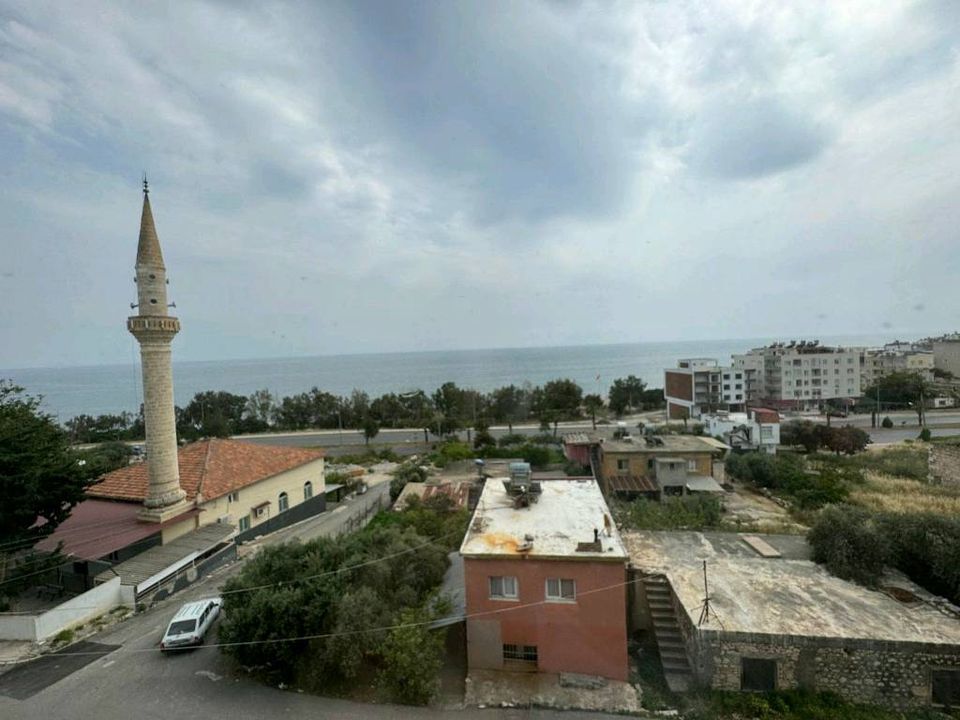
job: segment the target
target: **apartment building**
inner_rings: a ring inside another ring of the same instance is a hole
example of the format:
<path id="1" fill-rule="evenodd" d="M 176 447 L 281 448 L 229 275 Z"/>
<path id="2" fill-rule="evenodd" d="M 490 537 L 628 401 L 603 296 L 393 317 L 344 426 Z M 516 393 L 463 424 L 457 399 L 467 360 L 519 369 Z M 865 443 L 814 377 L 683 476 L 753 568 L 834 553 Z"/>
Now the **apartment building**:
<path id="1" fill-rule="evenodd" d="M 788 408 L 811 409 L 828 400 L 846 401 L 859 397 L 862 391 L 861 366 L 862 348 L 848 348 L 823 346 L 817 341 L 795 341 L 788 343 L 775 343 L 765 347 L 752 349 L 745 354 L 733 356 L 732 372 L 742 371 L 746 393 L 746 401 L 750 403 L 760 402 L 778 409 Z"/>
<path id="2" fill-rule="evenodd" d="M 687 358 L 678 360 L 676 368 L 664 369 L 664 392 L 667 408 L 667 419 L 683 419 L 698 418 L 705 412 L 721 409 L 728 410 L 742 409 L 747 397 L 745 375 L 742 369 L 720 366 L 717 360 L 712 358 Z"/>
<path id="3" fill-rule="evenodd" d="M 863 388 L 868 387 L 881 378 L 894 372 L 910 372 L 919 374 L 926 381 L 932 381 L 934 377 L 933 372 L 935 365 L 935 353 L 927 349 L 922 349 L 910 343 L 894 342 L 886 345 L 882 348 L 864 350 L 861 359 L 861 384 Z M 956 345 L 958 353 L 958 364 L 960 364 L 960 341 Z"/>

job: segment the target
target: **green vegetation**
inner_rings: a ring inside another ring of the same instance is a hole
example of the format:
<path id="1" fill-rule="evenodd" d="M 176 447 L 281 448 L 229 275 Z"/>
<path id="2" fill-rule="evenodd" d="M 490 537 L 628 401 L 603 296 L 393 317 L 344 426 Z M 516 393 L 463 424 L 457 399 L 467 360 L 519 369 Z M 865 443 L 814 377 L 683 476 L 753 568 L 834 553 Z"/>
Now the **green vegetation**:
<path id="1" fill-rule="evenodd" d="M 760 488 L 765 488 L 787 499 L 800 510 L 810 510 L 819 508 L 825 505 L 845 501 L 850 491 L 850 485 L 860 481 L 859 473 L 842 467 L 827 465 L 815 467 L 804 457 L 784 453 L 777 455 L 768 455 L 760 453 L 731 454 L 726 460 L 726 471 L 732 477 Z"/>
<path id="2" fill-rule="evenodd" d="M 919 434 L 918 439 L 923 442 L 930 442 L 932 435 L 931 431 L 928 427 L 924 427 Z"/>
<path id="3" fill-rule="evenodd" d="M 681 497 L 665 497 L 659 502 L 642 498 L 631 501 L 614 500 L 610 505 L 617 526 L 625 530 L 654 530 L 719 529 L 723 525 L 721 500 L 717 497 L 692 495 Z"/>
<path id="4" fill-rule="evenodd" d="M 897 476 L 918 480 L 926 480 L 928 473 L 928 460 L 927 451 L 921 447 L 905 447 L 899 446 L 859 454 L 852 456 L 840 456 L 821 454 L 811 456 L 810 460 L 817 464 Z"/>
<path id="5" fill-rule="evenodd" d="M 328 458 L 328 462 L 340 464 L 368 466 L 382 462 L 401 462 L 404 458 L 394 452 L 390 449 L 379 449 L 367 448 L 363 452 L 340 455 Z"/>
<path id="6" fill-rule="evenodd" d="M 430 436 L 447 437 L 466 427 L 485 428 L 491 423 L 506 424 L 512 430 L 514 423 L 536 421 L 555 432 L 559 421 L 581 418 L 585 410 L 594 421 L 604 410 L 603 399 L 597 394 L 584 396 L 582 388 L 571 379 L 554 379 L 541 386 L 507 386 L 485 393 L 446 382 L 431 393 L 420 390 L 403 393 L 387 393 L 373 399 L 363 391 L 355 390 L 348 396 L 338 396 L 315 387 L 306 392 L 278 398 L 263 388 L 246 397 L 223 391 L 205 391 L 196 394 L 186 406 L 176 409 L 177 435 L 188 440 L 257 432 L 348 428 L 362 431 L 369 442 L 381 428 L 423 428 L 425 443 Z M 64 423 L 72 443 L 93 443 L 122 440 L 143 440 L 144 424 L 141 408 L 140 416 L 129 413 L 96 416 L 80 415 Z M 620 413 L 628 407 L 636 410 L 663 407 L 662 389 L 646 389 L 643 381 L 631 376 L 614 381 L 609 393 Z"/>
<path id="7" fill-rule="evenodd" d="M 960 600 L 960 518 L 932 513 L 908 513 L 876 512 L 860 507 L 843 505 L 824 509 L 818 516 L 808 536 L 815 561 L 823 563 L 835 575 L 873 587 L 879 583 L 885 565 L 897 568 L 919 585 L 956 603 Z"/>
<path id="8" fill-rule="evenodd" d="M 764 694 L 754 693 L 712 692 L 701 697 L 693 710 L 684 712 L 684 717 L 690 720 L 942 720 L 957 716 L 942 713 L 932 709 L 920 709 L 912 711 L 896 711 L 873 706 L 849 703 L 833 693 L 798 690 L 787 690 Z"/>
<path id="9" fill-rule="evenodd" d="M 874 385 L 863 389 L 862 397 L 858 403 L 858 408 L 866 408 L 879 412 L 884 405 L 888 407 L 893 406 L 899 409 L 913 409 L 917 414 L 921 425 L 924 415 L 923 400 L 932 396 L 932 389 L 928 382 L 917 372 L 893 372 L 878 379 Z M 879 408 L 876 404 L 879 399 Z"/>
<path id="10" fill-rule="evenodd" d="M 890 429 L 894 427 L 894 424 L 892 420 L 889 416 L 885 416 L 881 422 L 881 426 L 886 429 Z"/>
<path id="11" fill-rule="evenodd" d="M 392 478 L 390 484 L 390 496 L 391 502 L 395 502 L 408 482 L 425 482 L 427 478 L 427 471 L 417 461 L 407 461 L 398 466 L 392 473 Z"/>
<path id="12" fill-rule="evenodd" d="M 30 564 L 21 556 L 50 533 L 69 516 L 72 507 L 83 499 L 87 477 L 75 454 L 71 452 L 67 435 L 52 418 L 39 409 L 40 399 L 24 395 L 22 388 L 0 380 L 0 581 L 1 595 L 15 595 L 20 589 L 18 577 L 36 573 L 40 566 Z M 21 572 L 12 562 L 14 557 L 25 570 Z M 37 517 L 47 520 L 43 525 L 37 524 Z"/>
<path id="13" fill-rule="evenodd" d="M 54 635 L 51 642 L 56 645 L 65 645 L 73 642 L 75 635 L 75 629 L 71 628 L 67 628 L 58 632 L 58 633 Z"/>
<path id="14" fill-rule="evenodd" d="M 837 427 L 820 424 L 807 420 L 796 420 L 783 424 L 781 428 L 781 444 L 787 446 L 802 446 L 810 454 L 822 448 L 829 450 L 838 455 L 842 453 L 851 455 L 864 451 L 870 440 L 869 436 L 864 430 L 848 425 Z"/>
<path id="15" fill-rule="evenodd" d="M 466 511 L 451 512 L 448 498 L 413 504 L 408 511 L 380 513 L 363 531 L 341 539 L 322 538 L 306 543 L 266 547 L 224 586 L 224 619 L 219 632 L 224 651 L 260 677 L 314 691 L 353 696 L 372 685 L 380 688 L 386 699 L 397 702 L 425 702 L 432 694 L 442 646 L 436 635 L 418 625 L 449 610 L 436 596 L 448 563 L 447 553 L 458 545 L 469 520 Z M 410 673 L 410 685 L 404 689 L 399 673 Z"/>

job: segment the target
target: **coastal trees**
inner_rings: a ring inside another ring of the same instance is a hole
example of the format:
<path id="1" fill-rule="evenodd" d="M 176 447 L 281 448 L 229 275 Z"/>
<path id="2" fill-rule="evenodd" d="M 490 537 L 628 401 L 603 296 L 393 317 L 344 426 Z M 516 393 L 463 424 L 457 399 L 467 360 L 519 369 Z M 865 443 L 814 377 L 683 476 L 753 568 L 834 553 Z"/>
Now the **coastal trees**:
<path id="1" fill-rule="evenodd" d="M 368 416 L 363 420 L 362 429 L 364 436 L 365 444 L 369 445 L 369 442 L 379 434 L 380 426 L 376 419 L 372 416 Z"/>
<path id="2" fill-rule="evenodd" d="M 181 438 L 194 439 L 200 437 L 225 437 L 242 432 L 244 414 L 249 400 L 245 397 L 224 391 L 205 391 L 195 394 L 186 407 L 177 409 L 177 431 Z"/>
<path id="3" fill-rule="evenodd" d="M 77 459 L 70 451 L 67 435 L 50 416 L 39 410 L 39 399 L 23 395 L 23 389 L 5 381 L 0 381 L 0 507 L 0 583 L 6 578 L 9 557 L 30 548 L 38 541 L 49 534 L 68 517 L 73 506 L 82 500 L 86 483 Z M 37 518 L 43 518 L 43 524 L 37 523 Z"/>
<path id="4" fill-rule="evenodd" d="M 596 416 L 598 411 L 602 409 L 604 405 L 602 397 L 597 394 L 588 394 L 583 399 L 583 404 L 585 409 L 590 416 L 593 429 L 596 430 Z"/>
<path id="5" fill-rule="evenodd" d="M 542 388 L 535 388 L 533 396 L 533 409 L 543 425 L 552 424 L 555 435 L 559 420 L 574 419 L 580 416 L 580 407 L 583 397 L 583 392 L 580 386 L 570 379 L 558 379 L 547 382 Z"/>
<path id="6" fill-rule="evenodd" d="M 134 419 L 131 413 L 124 412 L 119 414 L 105 414 L 94 417 L 86 414 L 82 414 L 68 420 L 64 424 L 71 441 L 75 443 L 94 443 L 114 440 L 134 439 L 130 437 Z"/>
<path id="7" fill-rule="evenodd" d="M 491 413 L 495 421 L 507 424 L 511 435 L 513 431 L 513 423 L 526 419 L 525 406 L 527 402 L 527 392 L 522 388 L 512 384 L 492 391 L 490 401 Z"/>
<path id="8" fill-rule="evenodd" d="M 248 397 L 243 414 L 243 421 L 246 425 L 256 427 L 257 431 L 266 429 L 274 423 L 276 408 L 274 398 L 268 389 L 261 389 L 254 392 Z"/>
<path id="9" fill-rule="evenodd" d="M 619 417 L 629 410 L 636 408 L 637 404 L 641 402 L 646 385 L 643 381 L 633 375 L 629 375 L 625 378 L 619 378 L 614 380 L 608 392 L 608 399 L 611 410 Z"/>
<path id="10" fill-rule="evenodd" d="M 871 386 L 863 390 L 863 402 L 870 402 L 879 401 L 881 406 L 885 405 L 903 408 L 911 408 L 918 414 L 918 422 L 922 425 L 924 421 L 924 399 L 931 397 L 931 388 L 919 373 L 913 372 L 894 372 L 880 378 Z"/>

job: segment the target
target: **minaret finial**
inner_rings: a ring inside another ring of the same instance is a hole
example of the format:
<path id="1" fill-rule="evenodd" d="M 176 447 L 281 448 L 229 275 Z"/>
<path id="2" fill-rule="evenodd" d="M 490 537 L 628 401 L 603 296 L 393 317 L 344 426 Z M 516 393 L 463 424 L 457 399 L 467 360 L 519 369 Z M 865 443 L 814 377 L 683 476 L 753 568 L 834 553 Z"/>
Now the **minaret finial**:
<path id="1" fill-rule="evenodd" d="M 148 195 L 149 193 L 148 182 L 146 173 L 144 170 L 143 177 L 143 189 L 144 195 Z"/>

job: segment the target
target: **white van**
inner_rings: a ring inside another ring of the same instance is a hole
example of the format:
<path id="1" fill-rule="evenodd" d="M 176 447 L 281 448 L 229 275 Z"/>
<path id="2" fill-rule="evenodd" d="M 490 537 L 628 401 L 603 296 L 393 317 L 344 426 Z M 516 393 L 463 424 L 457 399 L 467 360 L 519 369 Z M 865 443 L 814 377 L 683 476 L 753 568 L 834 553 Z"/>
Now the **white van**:
<path id="1" fill-rule="evenodd" d="M 184 649 L 202 644 L 205 635 L 219 614 L 222 603 L 222 599 L 218 597 L 204 599 L 188 603 L 182 606 L 171 620 L 165 632 L 160 645 L 161 651 Z"/>

